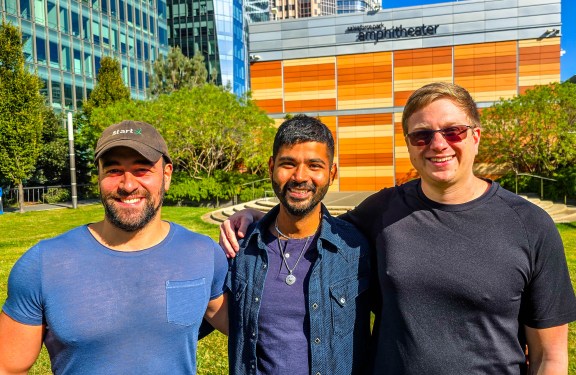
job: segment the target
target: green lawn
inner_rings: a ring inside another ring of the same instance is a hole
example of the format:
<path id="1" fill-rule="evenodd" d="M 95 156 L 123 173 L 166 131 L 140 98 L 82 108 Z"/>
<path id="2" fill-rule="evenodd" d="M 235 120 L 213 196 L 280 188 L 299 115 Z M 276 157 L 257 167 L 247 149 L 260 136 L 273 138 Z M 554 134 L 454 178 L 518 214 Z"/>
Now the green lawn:
<path id="1" fill-rule="evenodd" d="M 8 213 L 0 216 L 0 300 L 2 304 L 6 297 L 6 284 L 9 272 L 16 259 L 27 249 L 42 239 L 54 236 L 79 225 L 100 220 L 103 216 L 103 211 L 100 205 L 81 207 L 77 210 L 65 209 L 37 212 L 28 212 L 24 214 Z M 198 354 L 198 374 L 227 374 L 227 360 L 226 341 L 224 336 L 216 332 L 207 337 L 199 343 Z M 218 227 L 201 221 L 201 216 L 211 210 L 206 208 L 163 207 L 163 218 L 183 225 L 192 230 L 206 234 L 217 240 Z M 563 239 L 573 285 L 576 285 L 576 223 L 557 225 Z M 576 324 L 572 323 L 569 340 L 570 360 L 570 374 L 576 375 Z M 50 374 L 50 368 L 47 353 L 43 350 L 39 359 L 30 374 Z"/>

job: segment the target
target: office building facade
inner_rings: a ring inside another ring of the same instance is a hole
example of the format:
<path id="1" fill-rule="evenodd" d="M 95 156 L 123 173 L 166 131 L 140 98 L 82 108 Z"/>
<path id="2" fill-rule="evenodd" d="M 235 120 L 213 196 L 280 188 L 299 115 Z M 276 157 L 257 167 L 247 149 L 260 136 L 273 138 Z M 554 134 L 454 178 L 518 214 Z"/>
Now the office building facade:
<path id="1" fill-rule="evenodd" d="M 214 79 L 217 84 L 230 85 L 234 93 L 241 95 L 247 91 L 247 60 L 246 38 L 247 34 L 242 7 L 242 0 L 168 0 L 168 11 L 169 45 L 180 47 L 184 55 L 191 57 L 197 52 L 201 53 L 204 57 L 208 72 Z"/>
<path id="2" fill-rule="evenodd" d="M 167 11 L 165 0 L 0 0 L 0 11 L 2 20 L 18 26 L 22 32 L 24 50 L 27 66 L 37 71 L 44 84 L 43 90 L 52 106 L 59 111 L 77 110 L 93 89 L 95 85 L 101 59 L 106 56 L 114 57 L 121 63 L 123 82 L 130 88 L 133 98 L 145 98 L 148 84 L 147 71 L 147 63 L 154 61 L 159 54 L 167 54 L 168 38 L 166 21 Z"/>
<path id="3" fill-rule="evenodd" d="M 368 13 L 250 24 L 250 56 L 255 57 L 251 66 L 251 85 L 254 98 L 259 106 L 279 122 L 288 114 L 304 113 L 319 117 L 332 129 L 337 141 L 336 161 L 339 166 L 339 176 L 332 189 L 341 191 L 376 190 L 403 182 L 415 176 L 406 148 L 401 123 L 401 114 L 406 100 L 415 89 L 434 81 L 454 82 L 468 89 L 481 109 L 490 106 L 501 98 L 509 98 L 535 86 L 560 80 L 560 31 L 561 27 L 560 0 L 470 0 L 459 2 L 383 10 Z"/>

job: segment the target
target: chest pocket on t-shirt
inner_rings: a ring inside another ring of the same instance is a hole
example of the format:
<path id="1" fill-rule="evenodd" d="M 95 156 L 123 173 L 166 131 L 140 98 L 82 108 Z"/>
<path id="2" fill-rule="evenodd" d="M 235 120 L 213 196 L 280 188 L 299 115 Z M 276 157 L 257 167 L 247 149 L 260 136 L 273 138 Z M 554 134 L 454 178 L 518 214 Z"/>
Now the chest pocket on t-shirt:
<path id="1" fill-rule="evenodd" d="M 357 303 L 356 299 L 360 294 L 368 289 L 369 281 L 366 276 L 361 278 L 351 278 L 339 281 L 330 286 L 330 290 L 333 328 L 336 335 L 345 335 L 353 331 L 356 320 Z"/>
<path id="2" fill-rule="evenodd" d="M 166 299 L 167 319 L 169 323 L 177 324 L 187 326 L 200 323 L 206 311 L 208 301 L 204 278 L 180 281 L 174 281 L 170 280 L 166 281 Z"/>

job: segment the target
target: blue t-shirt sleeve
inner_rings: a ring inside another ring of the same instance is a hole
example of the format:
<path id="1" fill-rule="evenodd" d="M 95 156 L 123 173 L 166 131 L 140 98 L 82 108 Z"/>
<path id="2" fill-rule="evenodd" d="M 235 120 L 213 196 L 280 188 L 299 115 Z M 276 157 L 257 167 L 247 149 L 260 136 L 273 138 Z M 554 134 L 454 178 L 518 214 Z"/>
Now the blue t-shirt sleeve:
<path id="1" fill-rule="evenodd" d="M 228 263 L 227 259 L 219 245 L 213 242 L 214 264 L 214 274 L 211 287 L 211 293 L 210 300 L 214 299 L 218 297 L 224 293 L 226 289 L 225 283 L 228 270 Z"/>
<path id="2" fill-rule="evenodd" d="M 41 325 L 43 322 L 43 313 L 41 276 L 41 257 L 39 244 L 27 251 L 15 264 L 11 271 L 8 281 L 8 297 L 3 307 L 3 312 L 16 321 L 28 325 Z"/>

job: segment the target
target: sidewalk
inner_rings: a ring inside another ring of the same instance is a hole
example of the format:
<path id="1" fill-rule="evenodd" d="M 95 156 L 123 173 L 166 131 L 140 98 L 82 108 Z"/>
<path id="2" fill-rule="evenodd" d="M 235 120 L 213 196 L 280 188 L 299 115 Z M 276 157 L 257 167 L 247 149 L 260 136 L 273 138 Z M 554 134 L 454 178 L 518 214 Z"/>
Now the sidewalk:
<path id="1" fill-rule="evenodd" d="M 72 202 L 62 202 L 60 203 L 51 204 L 47 203 L 42 203 L 26 205 L 24 207 L 25 212 L 40 211 L 57 209 L 72 208 Z M 78 201 L 78 207 L 87 205 L 96 204 L 100 203 L 100 200 L 96 199 L 86 200 Z M 19 212 L 19 209 L 16 205 L 11 207 L 4 207 L 4 213 Z"/>

